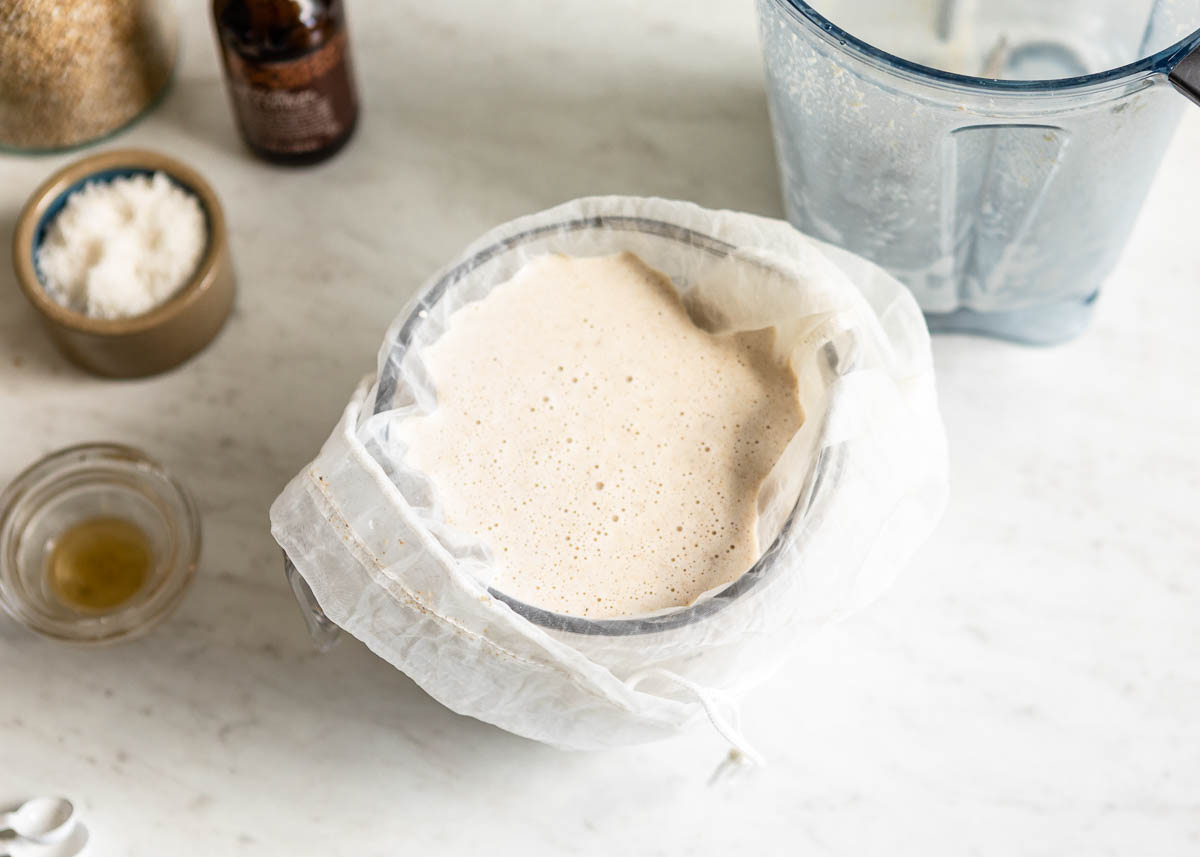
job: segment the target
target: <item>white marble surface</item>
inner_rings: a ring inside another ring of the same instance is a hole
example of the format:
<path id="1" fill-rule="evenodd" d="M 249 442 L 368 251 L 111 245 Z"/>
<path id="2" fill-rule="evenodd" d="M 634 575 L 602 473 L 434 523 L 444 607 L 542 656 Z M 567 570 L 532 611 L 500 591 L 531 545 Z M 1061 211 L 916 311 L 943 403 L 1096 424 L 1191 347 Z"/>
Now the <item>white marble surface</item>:
<path id="1" fill-rule="evenodd" d="M 335 162 L 299 173 L 260 165 L 240 149 L 223 96 L 203 3 L 188 3 L 180 79 L 161 109 L 110 144 L 159 147 L 202 168 L 226 202 L 241 290 L 236 315 L 216 345 L 183 369 L 151 381 L 102 382 L 73 371 L 51 348 L 13 284 L 4 240 L 0 258 L 0 482 L 54 447 L 108 438 L 144 446 L 183 478 L 201 500 L 207 546 L 201 574 L 179 612 L 147 640 L 93 652 L 60 647 L 0 619 L 0 803 L 42 792 L 76 796 L 93 828 L 93 855 L 699 854 L 908 855 L 1192 855 L 1200 853 L 1200 402 L 1199 245 L 1188 225 L 1200 221 L 1200 112 L 1190 110 L 1092 329 L 1074 344 L 1044 351 L 955 336 L 936 340 L 943 406 L 952 446 L 954 501 L 943 526 L 889 597 L 815 641 L 773 682 L 748 699 L 744 725 L 772 764 L 752 778 L 711 788 L 705 784 L 722 744 L 706 731 L 654 746 L 591 755 L 560 753 L 450 713 L 351 639 L 325 657 L 312 652 L 265 522 L 269 502 L 324 438 L 392 316 L 424 276 L 487 226 L 577 195 L 607 191 L 658 194 L 775 215 L 780 213 L 750 0 L 693 2 L 688 20 L 667 0 L 427 3 L 351 0 L 352 26 L 366 102 L 360 135 Z M 0 158 L 0 235 L 6 235 L 26 194 L 65 158 Z"/>

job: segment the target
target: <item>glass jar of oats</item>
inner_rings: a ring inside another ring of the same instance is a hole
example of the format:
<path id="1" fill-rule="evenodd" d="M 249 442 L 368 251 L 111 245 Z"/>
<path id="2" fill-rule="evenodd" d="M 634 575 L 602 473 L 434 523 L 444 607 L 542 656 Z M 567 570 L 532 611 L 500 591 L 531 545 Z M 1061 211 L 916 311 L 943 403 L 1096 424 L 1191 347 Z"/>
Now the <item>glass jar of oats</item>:
<path id="1" fill-rule="evenodd" d="M 8 0 L 0 5 L 0 147 L 26 151 L 44 151 L 74 148 L 103 138 L 133 121 L 158 100 L 169 82 L 176 57 L 178 20 L 174 0 Z"/>

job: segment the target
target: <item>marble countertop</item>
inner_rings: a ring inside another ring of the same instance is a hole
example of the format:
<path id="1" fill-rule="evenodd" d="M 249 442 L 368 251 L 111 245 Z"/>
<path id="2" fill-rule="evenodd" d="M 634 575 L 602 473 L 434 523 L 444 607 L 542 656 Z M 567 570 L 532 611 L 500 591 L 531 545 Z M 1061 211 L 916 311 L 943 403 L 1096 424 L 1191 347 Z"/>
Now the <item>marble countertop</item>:
<path id="1" fill-rule="evenodd" d="M 780 206 L 750 0 L 694 2 L 688 21 L 668 1 L 420 3 L 352 0 L 349 14 L 365 105 L 359 136 L 332 163 L 296 172 L 251 160 L 234 133 L 203 3 L 187 3 L 180 70 L 172 92 L 156 112 L 108 144 L 159 148 L 201 168 L 225 201 L 240 289 L 236 313 L 216 344 L 184 368 L 153 380 L 108 383 L 78 373 L 54 351 L 13 283 L 6 239 L 0 248 L 0 484 L 43 453 L 73 443 L 110 438 L 147 448 L 192 487 L 203 510 L 206 550 L 199 578 L 178 612 L 144 641 L 89 652 L 46 642 L 0 617 L 0 804 L 42 792 L 76 797 L 93 831 L 93 856 L 581 854 L 1026 855 L 1190 855 L 1200 853 L 1200 398 L 1193 390 L 1200 375 L 1200 246 L 1183 225 L 1200 221 L 1200 111 L 1189 110 L 1093 326 L 1079 341 L 1047 351 L 952 335 L 934 341 L 951 447 L 954 500 L 941 528 L 886 598 L 818 638 L 745 704 L 744 728 L 771 763 L 753 776 L 711 787 L 706 780 L 725 749 L 707 729 L 661 744 L 594 754 L 565 754 L 450 713 L 352 639 L 325 656 L 312 651 L 265 519 L 271 499 L 319 447 L 373 356 L 387 322 L 431 270 L 492 224 L 581 195 L 602 192 L 654 194 L 779 216 Z M 0 235 L 7 235 L 27 194 L 67 157 L 0 157 Z"/>

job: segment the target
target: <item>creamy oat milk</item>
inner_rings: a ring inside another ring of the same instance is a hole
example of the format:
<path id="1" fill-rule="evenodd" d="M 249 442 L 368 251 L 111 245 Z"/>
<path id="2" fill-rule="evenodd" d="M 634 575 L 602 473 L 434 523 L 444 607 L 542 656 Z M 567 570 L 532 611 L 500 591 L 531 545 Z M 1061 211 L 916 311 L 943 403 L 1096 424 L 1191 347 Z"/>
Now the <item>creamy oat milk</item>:
<path id="1" fill-rule="evenodd" d="M 432 414 L 405 422 L 403 433 L 410 461 L 434 481 L 448 524 L 479 537 L 490 549 L 501 571 L 490 585 L 521 601 L 560 613 L 595 618 L 630 616 L 691 603 L 703 593 L 737 579 L 757 561 L 757 498 L 761 484 L 803 421 L 795 374 L 772 355 L 773 330 L 714 336 L 694 325 L 668 279 L 629 253 L 597 258 L 545 256 L 528 263 L 513 279 L 455 313 L 445 333 L 425 354 L 439 404 Z"/>

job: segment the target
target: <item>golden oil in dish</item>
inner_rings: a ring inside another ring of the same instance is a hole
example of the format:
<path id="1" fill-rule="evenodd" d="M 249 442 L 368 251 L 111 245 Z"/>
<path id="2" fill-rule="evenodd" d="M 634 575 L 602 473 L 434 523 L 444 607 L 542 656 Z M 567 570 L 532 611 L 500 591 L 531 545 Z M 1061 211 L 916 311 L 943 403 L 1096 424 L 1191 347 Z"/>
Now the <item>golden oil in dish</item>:
<path id="1" fill-rule="evenodd" d="M 97 517 L 80 522 L 65 530 L 56 541 L 48 565 L 48 581 L 50 589 L 64 604 L 77 610 L 89 612 L 104 612 L 118 607 L 136 595 L 149 577 L 153 560 L 153 551 L 145 533 L 129 521 L 114 517 Z"/>

